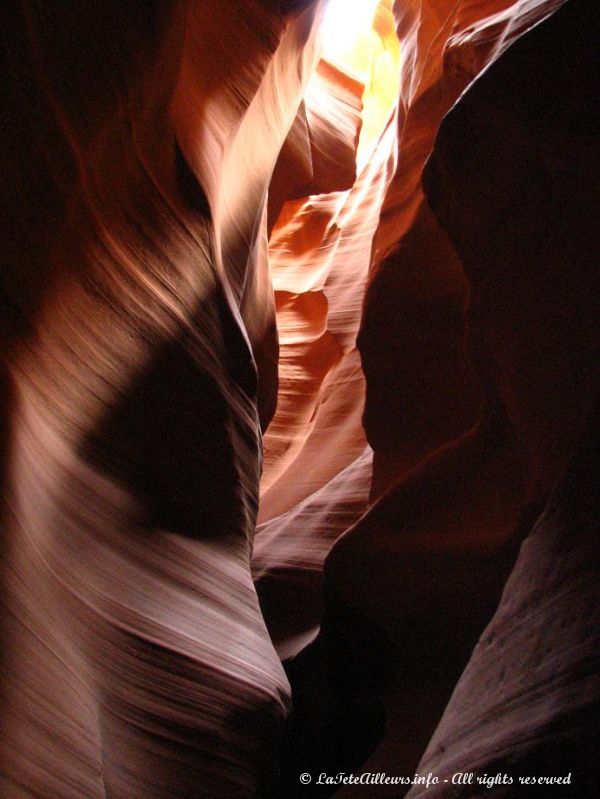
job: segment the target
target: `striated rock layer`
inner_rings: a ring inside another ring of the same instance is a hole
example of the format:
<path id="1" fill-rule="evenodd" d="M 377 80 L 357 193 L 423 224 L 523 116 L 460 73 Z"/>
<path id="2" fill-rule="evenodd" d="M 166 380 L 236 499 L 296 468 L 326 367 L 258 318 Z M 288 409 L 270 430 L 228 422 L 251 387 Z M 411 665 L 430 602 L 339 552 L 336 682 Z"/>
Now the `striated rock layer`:
<path id="1" fill-rule="evenodd" d="M 599 114 L 594 99 L 600 84 L 596 53 L 600 24 L 593 2 L 569 3 L 518 43 L 480 79 L 444 121 L 425 178 L 426 192 L 440 221 L 454 241 L 473 286 L 473 325 L 480 329 L 506 412 L 519 443 L 529 496 L 545 499 L 545 508 L 522 547 L 496 613 L 478 643 L 419 767 L 446 776 L 458 771 L 513 775 L 514 785 L 494 787 L 497 796 L 546 796 L 552 789 L 569 798 L 594 796 L 600 780 L 595 748 L 600 690 L 600 606 L 598 532 L 600 519 L 598 398 L 600 387 L 600 281 L 597 268 L 600 243 L 597 227 L 600 160 L 597 145 Z M 569 787 L 520 784 L 519 777 L 569 776 Z M 469 151 L 470 169 L 462 169 L 461 146 L 466 128 L 475 135 Z M 478 786 L 455 791 L 456 796 L 488 795 L 490 791 Z M 464 198 L 465 213 L 455 214 L 452 196 Z M 481 136 L 483 120 L 495 127 L 486 140 Z M 550 64 L 543 54 L 555 53 Z M 430 795 L 448 796 L 444 789 Z M 410 796 L 424 795 L 414 788 Z"/>
<path id="2" fill-rule="evenodd" d="M 538 55 L 560 48 L 544 45 L 529 28 L 557 10 L 559 4 L 452 5 L 440 26 L 422 6 L 396 5 L 398 29 L 404 63 L 401 94 L 398 168 L 385 200 L 375 244 L 359 340 L 367 385 L 365 429 L 374 452 L 372 508 L 335 544 L 325 563 L 326 625 L 308 653 L 293 670 L 298 711 L 309 717 L 316 712 L 303 689 L 316 662 L 326 661 L 320 689 L 332 708 L 330 727 L 339 726 L 337 741 L 320 729 L 311 754 L 316 766 L 347 767 L 342 752 L 351 715 L 339 707 L 354 700 L 342 686 L 369 684 L 355 705 L 375 716 L 384 691 L 390 661 L 395 662 L 399 679 L 383 701 L 389 717 L 388 734 L 364 770 L 408 774 L 414 769 L 481 632 L 494 613 L 520 546 L 576 446 L 597 390 L 597 291 L 592 264 L 598 246 L 590 232 L 597 206 L 588 187 L 593 184 L 596 164 L 588 121 L 595 105 L 585 90 L 569 92 L 571 68 L 563 64 L 555 74 L 534 61 L 514 70 L 502 104 L 493 83 L 511 61 L 519 37 Z M 474 92 L 489 98 L 460 128 L 435 160 L 439 187 L 450 173 L 456 181 L 456 193 L 431 193 L 434 215 L 424 199 L 419 180 L 443 115 L 458 98 L 454 119 L 474 94 L 457 97 L 482 68 L 488 67 Z M 562 112 L 549 111 L 535 124 L 519 110 L 512 121 L 510 108 L 524 71 L 531 76 L 532 88 L 524 80 L 520 102 L 533 119 L 537 109 L 566 106 Z M 576 51 L 585 40 L 586 4 L 573 4 L 568 12 L 581 21 L 567 29 Z M 582 124 L 578 155 L 570 156 L 569 130 Z M 575 83 L 594 85 L 594 69 L 587 63 Z M 370 639 L 375 628 L 387 638 L 378 655 Z M 398 795 L 399 787 L 376 787 L 370 796 Z M 369 793 L 363 786 L 339 792 L 343 797 Z M 372 655 L 365 661 L 354 654 L 368 643 Z M 554 86 L 533 103 L 535 92 Z M 590 183 L 582 163 L 590 161 Z M 505 151 L 493 140 L 495 129 Z M 547 204 L 544 186 L 555 203 Z M 308 739 L 309 720 L 301 734 Z M 594 642 L 586 642 L 588 658 Z M 381 673 L 379 686 L 371 677 Z"/>
<path id="3" fill-rule="evenodd" d="M 32 0 L 0 8 L 6 87 L 0 133 L 2 171 L 2 574 L 0 794 L 7 797 L 249 797 L 329 795 L 335 788 L 299 785 L 299 773 L 349 771 L 364 769 L 402 776 L 430 770 L 443 779 L 434 796 L 519 795 L 519 787 L 453 786 L 454 772 L 573 773 L 571 797 L 594 796 L 590 746 L 597 700 L 597 418 L 598 389 L 597 16 L 591 0 L 373 1 L 373 29 L 364 28 L 349 61 L 320 46 L 318 32 L 326 2 L 261 0 L 39 3 Z M 358 787 L 339 790 L 339 796 L 402 796 L 409 787 Z"/>
<path id="4" fill-rule="evenodd" d="M 366 611 L 371 624 L 383 624 L 398 647 L 398 684 L 386 702 L 393 716 L 388 735 L 364 770 L 410 773 L 497 603 L 521 543 L 547 501 L 551 503 L 523 547 L 494 619 L 479 643 L 418 769 L 450 780 L 455 772 L 560 776 L 572 771 L 574 785 L 560 795 L 589 796 L 596 781 L 589 745 L 597 696 L 597 638 L 585 622 L 567 633 L 557 617 L 573 606 L 585 617 L 597 609 L 597 558 L 591 553 L 599 519 L 593 484 L 598 474 L 597 461 L 581 454 L 586 465 L 573 465 L 576 476 L 548 500 L 577 448 L 593 445 L 593 428 L 583 431 L 598 391 L 598 244 L 593 220 L 597 215 L 597 112 L 592 98 L 598 79 L 592 45 L 597 29 L 590 3 L 571 3 L 521 37 L 528 25 L 543 19 L 550 7 L 508 8 L 493 21 L 503 26 L 504 34 L 475 53 L 495 60 L 456 104 L 442 124 L 423 183 L 435 215 L 422 204 L 398 248 L 375 271 L 367 296 L 360 340 L 368 386 L 365 425 L 374 455 L 374 482 L 392 487 L 336 545 L 325 564 L 325 585 L 336 605 Z M 387 327 L 379 319 L 382 297 L 394 297 L 391 280 L 402 287 L 400 303 L 409 308 L 413 345 L 394 366 L 378 362 L 372 334 Z M 473 389 L 452 379 L 438 383 L 448 365 L 437 360 L 440 331 L 427 320 L 433 308 L 445 331 L 444 348 L 453 376 L 466 374 L 458 355 L 477 378 L 480 412 L 472 405 Z M 395 376 L 403 389 L 400 423 L 383 412 Z M 487 786 L 460 787 L 442 783 L 433 795 L 487 796 Z M 406 208 L 398 193 L 409 178 L 390 186 L 391 213 L 403 220 Z M 467 431 L 455 438 L 461 417 L 439 417 L 439 408 L 460 407 Z M 499 795 L 530 795 L 517 785 L 495 789 Z M 398 787 L 373 789 L 372 796 L 403 795 Z M 422 351 L 425 355 L 417 382 L 410 379 Z M 438 447 L 425 437 L 433 432 L 447 444 Z M 474 422 L 469 430 L 464 413 L 470 405 Z M 444 80 L 430 98 L 444 98 Z M 558 520 L 551 516 L 564 492 Z M 359 789 L 347 789 L 339 795 L 359 796 Z M 409 795 L 430 795 L 416 786 Z M 456 315 L 462 292 L 463 319 Z M 398 436 L 396 448 L 388 449 L 392 435 Z M 434 292 L 448 286 L 447 299 Z M 381 235 L 387 225 L 383 207 Z M 445 281 L 432 281 L 430 271 Z"/>
<path id="5" fill-rule="evenodd" d="M 274 408 L 277 347 L 266 248 L 266 193 L 272 170 L 317 59 L 315 36 L 320 4 L 281 4 L 236 0 L 222 3 L 27 3 L 2 9 L 9 86 L 2 128 L 3 167 L 7 172 L 3 293 L 4 351 L 8 382 L 3 574 L 3 716 L 1 792 L 3 796 L 102 797 L 268 796 L 276 783 L 278 738 L 289 707 L 289 685 L 265 628 L 250 573 L 249 559 L 257 506 L 261 456 L 259 418 L 265 426 Z"/>
<path id="6" fill-rule="evenodd" d="M 278 406 L 264 439 L 265 461 L 261 485 L 261 503 L 253 563 L 260 603 L 279 652 L 289 658 L 315 633 L 322 610 L 321 581 L 323 562 L 333 543 L 366 508 L 370 492 L 372 452 L 366 443 L 361 420 L 365 385 L 356 344 L 372 246 L 382 203 L 396 164 L 397 134 L 395 119 L 398 91 L 399 50 L 389 2 L 382 2 L 374 15 L 373 28 L 362 32 L 354 49 L 342 56 L 324 43 L 324 57 L 308 86 L 304 100 L 309 136 L 313 180 L 308 196 L 289 199 L 282 208 L 269 240 L 271 272 L 275 294 L 280 347 Z M 289 159 L 289 147 L 284 148 L 275 173 L 275 182 Z"/>

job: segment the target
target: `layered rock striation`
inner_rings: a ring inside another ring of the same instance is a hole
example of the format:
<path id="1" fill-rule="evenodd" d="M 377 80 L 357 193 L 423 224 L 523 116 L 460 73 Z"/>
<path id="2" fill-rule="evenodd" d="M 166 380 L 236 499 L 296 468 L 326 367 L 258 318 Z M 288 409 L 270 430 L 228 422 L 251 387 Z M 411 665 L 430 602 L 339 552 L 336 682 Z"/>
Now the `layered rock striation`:
<path id="1" fill-rule="evenodd" d="M 336 788 L 299 785 L 300 772 L 381 771 L 400 776 L 430 771 L 440 778 L 431 796 L 530 796 L 521 777 L 571 774 L 567 797 L 593 797 L 597 784 L 591 748 L 598 697 L 597 583 L 598 215 L 597 15 L 591 0 L 380 1 L 351 61 L 337 61 L 319 41 L 327 2 L 248 0 L 130 3 L 7 3 L 0 12 L 6 85 L 0 129 L 2 170 L 2 574 L 0 794 L 12 797 L 282 797 L 331 795 Z M 409 786 L 343 787 L 338 796 L 405 796 Z M 511 775 L 510 785 L 452 784 L 458 773 Z"/>

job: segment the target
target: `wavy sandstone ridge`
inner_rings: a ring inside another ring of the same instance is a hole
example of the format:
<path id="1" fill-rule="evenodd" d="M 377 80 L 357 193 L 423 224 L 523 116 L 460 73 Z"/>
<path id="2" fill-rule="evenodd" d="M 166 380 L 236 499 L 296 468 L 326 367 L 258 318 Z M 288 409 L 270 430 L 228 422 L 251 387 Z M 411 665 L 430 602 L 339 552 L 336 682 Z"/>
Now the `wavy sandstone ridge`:
<path id="1" fill-rule="evenodd" d="M 16 157 L 8 241 L 11 251 L 4 289 L 14 317 L 6 339 L 10 392 L 6 486 L 5 622 L 3 796 L 267 796 L 277 781 L 276 747 L 289 706 L 289 686 L 265 628 L 248 566 L 260 474 L 260 415 L 267 422 L 272 404 L 276 343 L 267 266 L 265 198 L 274 163 L 296 113 L 316 58 L 314 37 L 320 6 L 286 11 L 257 2 L 142 4 L 71 3 L 52 8 L 29 3 L 6 24 L 12 79 L 8 115 L 19 121 L 16 131 L 5 131 Z M 27 273 L 39 281 L 28 297 Z M 20 166 L 32 184 L 21 185 Z"/>
<path id="2" fill-rule="evenodd" d="M 598 694 L 597 586 L 598 218 L 597 14 L 591 0 L 373 0 L 352 47 L 322 41 L 327 0 L 176 0 L 140 3 L 23 0 L 0 10 L 6 89 L 0 126 L 2 170 L 2 573 L 0 795 L 10 798 L 190 797 L 403 796 L 410 788 L 300 786 L 300 772 L 434 772 L 441 780 L 432 792 L 413 786 L 409 796 L 521 796 L 518 775 L 572 773 L 571 797 L 595 796 L 592 741 Z M 454 772 L 515 774 L 512 787 L 452 786 Z"/>

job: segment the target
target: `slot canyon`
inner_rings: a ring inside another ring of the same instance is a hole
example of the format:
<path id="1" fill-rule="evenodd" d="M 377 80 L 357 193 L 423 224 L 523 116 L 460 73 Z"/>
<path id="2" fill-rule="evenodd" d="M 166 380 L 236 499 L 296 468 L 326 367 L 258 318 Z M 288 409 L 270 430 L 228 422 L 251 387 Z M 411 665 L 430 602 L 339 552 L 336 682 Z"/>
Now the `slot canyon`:
<path id="1" fill-rule="evenodd" d="M 0 795 L 3 799 L 233 799 L 546 797 L 588 799 L 599 797 L 600 267 L 600 12 L 594 0 L 8 0 L 0 5 L 3 85 L 1 112 L 1 526 Z"/>

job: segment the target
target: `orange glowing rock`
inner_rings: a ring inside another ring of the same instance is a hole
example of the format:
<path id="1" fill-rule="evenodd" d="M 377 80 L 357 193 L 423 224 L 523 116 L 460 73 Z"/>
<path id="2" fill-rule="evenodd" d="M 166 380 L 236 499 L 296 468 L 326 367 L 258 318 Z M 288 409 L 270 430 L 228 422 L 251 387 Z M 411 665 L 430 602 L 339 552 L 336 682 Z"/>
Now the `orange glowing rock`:
<path id="1" fill-rule="evenodd" d="M 344 12 L 334 45 L 323 40 L 324 0 L 221 0 L 211 3 L 33 3 L 1 6 L 6 90 L 0 123 L 2 174 L 2 459 L 2 714 L 0 784 L 3 797 L 139 798 L 295 797 L 299 772 L 354 771 L 388 731 L 366 768 L 409 775 L 423 754 L 424 769 L 486 768 L 501 748 L 512 758 L 513 738 L 535 757 L 571 712 L 587 738 L 592 679 L 579 678 L 591 662 L 594 532 L 589 520 L 598 511 L 586 418 L 598 396 L 595 274 L 597 157 L 593 142 L 592 44 L 599 19 L 590 0 L 418 0 L 366 0 L 360 17 L 350 18 L 348 0 L 329 3 Z M 500 602 L 520 542 L 550 494 L 552 501 L 523 550 Z M 342 24 L 354 31 L 354 41 L 341 41 Z M 404 672 L 392 690 L 389 677 L 400 666 Z M 495 613 L 461 679 L 474 645 Z M 564 47 L 552 70 L 543 63 Z M 558 609 L 568 635 L 555 628 Z M 495 635 L 510 644 L 497 654 Z M 295 710 L 290 725 L 290 676 Z"/>

